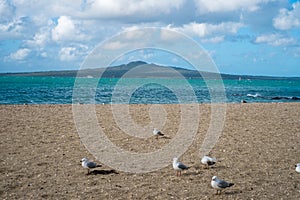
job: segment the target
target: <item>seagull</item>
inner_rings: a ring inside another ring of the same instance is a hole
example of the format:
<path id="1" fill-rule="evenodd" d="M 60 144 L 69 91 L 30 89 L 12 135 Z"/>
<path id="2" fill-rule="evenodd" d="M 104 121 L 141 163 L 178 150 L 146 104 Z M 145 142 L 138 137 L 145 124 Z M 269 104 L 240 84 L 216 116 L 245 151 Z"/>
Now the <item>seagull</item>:
<path id="1" fill-rule="evenodd" d="M 300 173 L 300 163 L 299 163 L 295 165 L 296 169 L 295 168 L 296 172 Z"/>
<path id="2" fill-rule="evenodd" d="M 216 162 L 216 158 L 212 158 L 208 156 L 203 156 L 201 160 L 201 163 L 205 165 L 207 169 L 210 165 L 211 166 L 214 165 Z"/>
<path id="3" fill-rule="evenodd" d="M 153 131 L 154 137 L 155 135 L 157 140 L 159 136 L 164 136 L 164 135 L 161 131 L 156 128 L 154 128 Z"/>
<path id="4" fill-rule="evenodd" d="M 179 159 L 175 157 L 174 159 L 173 157 L 173 168 L 176 172 L 176 176 L 178 176 L 178 173 L 181 177 L 181 171 L 189 169 L 189 167 L 188 167 L 182 163 L 177 160 Z"/>
<path id="5" fill-rule="evenodd" d="M 101 165 L 99 165 L 94 162 L 90 161 L 86 158 L 82 158 L 81 163 L 82 161 L 82 167 L 88 169 L 88 173 L 87 174 L 91 173 L 90 172 L 89 170 L 93 168 L 101 167 Z"/>
<path id="6" fill-rule="evenodd" d="M 234 185 L 234 183 L 230 183 L 220 179 L 219 180 L 217 176 L 213 176 L 211 182 L 211 186 L 217 190 L 217 193 L 216 194 L 221 194 L 221 190 Z M 220 190 L 220 193 L 219 192 Z"/>

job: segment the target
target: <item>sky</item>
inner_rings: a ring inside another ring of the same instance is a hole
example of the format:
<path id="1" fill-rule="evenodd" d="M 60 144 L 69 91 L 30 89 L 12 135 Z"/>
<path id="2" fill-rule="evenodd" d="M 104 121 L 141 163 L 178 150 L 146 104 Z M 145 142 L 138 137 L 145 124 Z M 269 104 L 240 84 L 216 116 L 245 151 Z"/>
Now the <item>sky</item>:
<path id="1" fill-rule="evenodd" d="M 300 1 L 282 0 L 192 0 L 80 0 L 51 1 L 41 0 L 0 0 L 0 72 L 23 72 L 79 69 L 86 57 L 100 44 L 121 32 L 148 27 L 155 27 L 180 32 L 198 43 L 211 57 L 221 73 L 247 75 L 288 76 L 300 76 Z M 118 60 L 113 64 L 120 64 L 138 60 L 170 66 L 188 67 L 181 58 L 165 52 L 153 49 L 146 49 L 132 52 Z M 113 48 L 118 48 L 118 44 L 114 43 Z M 185 51 L 189 51 L 188 47 L 183 47 Z M 172 42 L 176 43 L 176 37 Z"/>

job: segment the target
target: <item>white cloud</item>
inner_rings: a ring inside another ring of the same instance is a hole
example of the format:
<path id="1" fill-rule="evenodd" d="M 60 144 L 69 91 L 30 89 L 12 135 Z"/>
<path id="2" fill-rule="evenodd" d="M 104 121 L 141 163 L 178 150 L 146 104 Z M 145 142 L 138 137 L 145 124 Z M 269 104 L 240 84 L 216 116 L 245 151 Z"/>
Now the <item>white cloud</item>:
<path id="1" fill-rule="evenodd" d="M 59 53 L 59 56 L 61 61 L 70 61 L 75 60 L 76 56 L 76 48 L 74 47 L 65 47 L 61 49 Z"/>
<path id="2" fill-rule="evenodd" d="M 102 18 L 116 18 L 123 17 L 138 16 L 145 17 L 158 16 L 161 14 L 168 14 L 173 9 L 179 9 L 182 4 L 183 4 L 185 0 L 166 0 L 162 1 L 146 0 L 141 1 L 139 0 L 130 0 L 126 1 L 122 0 L 113 0 L 115 1 L 107 0 L 92 0 L 86 2 L 86 6 L 85 12 L 82 14 L 85 15 Z"/>
<path id="3" fill-rule="evenodd" d="M 57 0 L 48 1 L 30 0 L 11 0 L 10 2 L 17 8 L 16 11 L 16 15 L 19 16 L 32 16 L 39 17 L 39 19 L 34 19 L 40 21 L 42 20 L 60 16 L 62 15 L 73 16 L 75 16 L 80 11 L 80 7 L 82 0 L 63 1 Z"/>
<path id="4" fill-rule="evenodd" d="M 24 19 L 20 18 L 18 19 L 11 19 L 11 21 L 7 23 L 0 24 L 0 39 L 13 38 L 20 38 L 25 36 L 21 33 L 24 31 Z"/>
<path id="5" fill-rule="evenodd" d="M 125 47 L 129 44 L 119 41 L 110 41 L 112 42 L 105 43 L 103 46 L 104 49 L 113 50 L 117 50 Z"/>
<path id="6" fill-rule="evenodd" d="M 215 36 L 217 37 L 208 38 L 200 40 L 205 43 L 220 43 L 224 41 L 225 37 L 226 36 Z"/>
<path id="7" fill-rule="evenodd" d="M 0 0 L 0 13 L 1 19 L 0 17 L 0 22 L 8 22 L 12 20 L 14 16 L 14 12 L 15 8 L 11 4 L 9 1 L 5 0 Z"/>
<path id="8" fill-rule="evenodd" d="M 183 25 L 183 27 L 176 28 L 174 29 L 185 33 L 191 36 L 205 37 L 214 35 L 233 34 L 237 33 L 238 29 L 244 26 L 242 23 L 234 22 L 226 22 L 218 24 L 198 23 L 193 22 L 188 24 Z"/>
<path id="9" fill-rule="evenodd" d="M 284 35 L 276 34 L 266 34 L 257 37 L 254 42 L 258 44 L 265 43 L 269 45 L 276 46 L 284 46 L 295 45 L 297 44 L 297 40 L 293 38 L 287 37 L 282 36 Z"/>
<path id="10" fill-rule="evenodd" d="M 148 34 L 143 28 L 143 26 L 137 26 L 136 25 L 132 26 L 123 28 L 124 32 L 125 33 L 123 33 L 125 37 L 124 39 L 129 40 L 136 40 L 138 38 L 145 38 L 149 35 Z"/>
<path id="11" fill-rule="evenodd" d="M 218 12 L 226 12 L 238 10 L 254 11 L 258 9 L 259 9 L 261 4 L 270 2 L 271 0 L 223 0 L 215 0 L 211 1 L 205 0 L 194 0 L 195 3 L 198 10 L 200 14 Z"/>
<path id="12" fill-rule="evenodd" d="M 19 49 L 19 50 L 11 54 L 10 55 L 9 57 L 14 60 L 23 60 L 28 56 L 31 51 L 30 49 L 24 48 L 23 49 Z"/>
<path id="13" fill-rule="evenodd" d="M 76 46 L 70 46 L 61 48 L 59 52 L 59 59 L 62 61 L 69 61 L 82 60 L 84 56 L 85 56 L 89 53 L 88 51 L 88 47 L 84 45 L 80 45 Z"/>
<path id="14" fill-rule="evenodd" d="M 49 57 L 48 56 L 47 52 L 41 52 L 40 55 L 41 57 L 45 58 Z"/>
<path id="15" fill-rule="evenodd" d="M 300 2 L 297 2 L 292 5 L 293 9 L 290 11 L 284 8 L 280 10 L 280 12 L 278 16 L 273 19 L 273 25 L 276 29 L 283 30 L 288 30 L 294 27 L 300 27 Z"/>
<path id="16" fill-rule="evenodd" d="M 86 36 L 82 33 L 80 29 L 80 25 L 75 23 L 70 17 L 66 16 L 61 16 L 59 17 L 57 26 L 52 29 L 52 39 L 57 42 L 67 41 L 78 40 L 85 40 L 86 38 Z"/>
<path id="17" fill-rule="evenodd" d="M 39 31 L 41 32 L 35 34 L 33 38 L 33 39 L 27 41 L 26 44 L 32 47 L 45 47 L 45 46 L 49 40 L 49 36 L 50 36 L 49 32 L 46 30 L 42 31 Z"/>
<path id="18" fill-rule="evenodd" d="M 180 39 L 181 34 L 180 36 L 180 34 L 175 32 L 176 33 L 171 32 L 176 30 L 170 26 L 172 25 L 168 25 L 166 28 L 161 30 L 161 32 L 160 36 L 163 41 L 170 41 L 172 42 L 177 40 Z"/>

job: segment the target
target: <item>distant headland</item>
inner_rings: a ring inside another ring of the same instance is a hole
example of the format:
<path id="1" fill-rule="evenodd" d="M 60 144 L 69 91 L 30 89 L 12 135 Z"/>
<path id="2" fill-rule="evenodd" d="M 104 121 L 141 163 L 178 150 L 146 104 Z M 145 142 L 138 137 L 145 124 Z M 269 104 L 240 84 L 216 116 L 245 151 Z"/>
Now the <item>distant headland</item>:
<path id="1" fill-rule="evenodd" d="M 97 78 L 100 76 L 104 78 L 119 78 L 123 77 L 132 78 L 175 78 L 182 77 L 190 79 L 200 79 L 204 78 L 213 79 L 219 78 L 220 76 L 224 79 L 235 79 L 239 80 L 248 79 L 254 80 L 252 79 L 287 79 L 300 80 L 300 77 L 284 77 L 264 76 L 242 75 L 220 74 L 209 72 L 200 72 L 196 70 L 187 69 L 179 67 L 169 66 L 163 66 L 151 63 L 152 64 L 142 61 L 135 61 L 129 63 L 116 66 L 112 66 L 107 68 L 100 68 L 77 70 L 48 71 L 33 72 L 13 73 L 0 73 L 0 76 L 28 76 L 65 77 L 82 77 Z M 137 68 L 139 70 L 132 70 Z"/>

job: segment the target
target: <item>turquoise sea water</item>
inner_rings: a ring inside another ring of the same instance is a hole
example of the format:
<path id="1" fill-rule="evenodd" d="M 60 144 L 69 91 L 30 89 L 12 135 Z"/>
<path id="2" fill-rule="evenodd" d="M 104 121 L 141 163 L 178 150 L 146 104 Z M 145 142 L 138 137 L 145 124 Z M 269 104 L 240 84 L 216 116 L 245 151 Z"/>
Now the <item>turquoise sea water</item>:
<path id="1" fill-rule="evenodd" d="M 242 100 L 249 102 L 289 102 L 300 101 L 300 80 L 222 80 L 224 87 L 224 91 L 219 81 L 210 80 L 206 82 L 200 79 L 149 79 L 129 78 L 125 79 L 109 78 L 103 78 L 99 80 L 94 78 L 77 78 L 79 79 L 64 77 L 24 77 L 4 76 L 0 78 L 0 104 L 61 104 L 84 103 L 111 104 L 109 103 L 150 104 L 167 104 L 190 103 L 231 102 L 239 102 Z"/>

